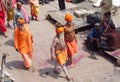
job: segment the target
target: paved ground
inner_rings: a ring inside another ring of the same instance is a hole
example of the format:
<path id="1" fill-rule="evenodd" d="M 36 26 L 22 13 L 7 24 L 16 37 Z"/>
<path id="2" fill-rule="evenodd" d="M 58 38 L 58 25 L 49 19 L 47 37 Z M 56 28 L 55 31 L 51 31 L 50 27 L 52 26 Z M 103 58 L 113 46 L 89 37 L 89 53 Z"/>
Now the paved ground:
<path id="1" fill-rule="evenodd" d="M 33 55 L 33 60 L 32 65 L 35 69 L 35 71 L 33 72 L 29 72 L 25 70 L 24 69 L 21 56 L 18 52 L 16 52 L 13 46 L 13 29 L 8 28 L 8 33 L 7 31 L 8 38 L 4 38 L 1 34 L 0 37 L 0 54 L 1 58 L 3 53 L 8 53 L 11 55 L 7 56 L 6 66 L 6 70 L 10 73 L 12 74 L 12 76 L 15 80 L 15 82 L 48 82 L 46 81 L 53 82 L 68 82 L 65 80 L 65 76 L 63 72 L 62 71 L 60 75 L 57 75 L 52 72 L 53 67 L 53 63 L 54 62 L 50 61 L 50 54 L 49 49 L 53 38 L 55 34 L 54 29 L 54 25 L 49 22 L 50 21 L 45 20 L 45 15 L 47 15 L 47 11 L 52 10 L 58 10 L 58 7 L 54 7 L 57 6 L 52 4 L 56 4 L 56 2 L 50 2 L 50 4 L 40 5 L 40 7 L 39 22 L 33 21 L 30 22 L 29 28 L 31 32 L 33 35 L 34 42 L 33 44 L 34 48 Z M 88 53 L 83 45 L 83 41 L 85 37 L 88 32 L 82 32 L 76 35 L 77 37 L 78 42 L 77 43 L 78 48 L 78 52 L 74 57 L 75 68 L 71 68 L 68 66 L 67 68 L 71 76 L 72 78 L 73 76 L 73 81 L 69 81 L 72 82 L 120 82 L 119 75 L 120 77 L 120 68 L 115 66 L 114 65 L 114 60 L 111 58 L 110 57 L 97 55 L 98 59 L 99 60 L 93 60 L 88 58 L 89 53 Z M 24 5 L 24 6 L 30 17 L 29 11 L 29 7 L 28 5 Z M 67 9 L 70 5 L 70 8 L 72 4 L 67 4 Z M 49 74 L 44 74 L 47 72 Z M 119 21 L 116 22 L 119 24 Z"/>

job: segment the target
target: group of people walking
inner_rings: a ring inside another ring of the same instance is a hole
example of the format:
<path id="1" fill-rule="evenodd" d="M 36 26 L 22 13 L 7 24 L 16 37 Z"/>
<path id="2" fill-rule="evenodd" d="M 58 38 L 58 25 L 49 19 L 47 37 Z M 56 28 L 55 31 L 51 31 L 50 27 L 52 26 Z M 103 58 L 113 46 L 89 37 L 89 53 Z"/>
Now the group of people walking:
<path id="1" fill-rule="evenodd" d="M 10 21 L 13 20 L 14 33 L 14 37 L 13 39 L 15 50 L 19 52 L 21 54 L 26 71 L 27 70 L 31 69 L 32 65 L 32 53 L 33 49 L 32 45 L 33 41 L 33 37 L 28 28 L 28 25 L 30 21 L 27 14 L 25 9 L 24 9 L 22 5 L 22 1 L 15 2 L 17 1 L 15 0 L 7 0 L 5 5 L 4 0 L 0 0 L 0 23 L 1 21 L 0 31 L 2 31 L 3 32 L 5 37 L 7 37 L 6 32 L 7 30 L 5 26 L 5 15 L 7 15 L 7 26 L 11 28 Z M 57 69 L 57 64 L 59 64 L 63 70 L 66 76 L 66 79 L 69 80 L 70 80 L 70 75 L 68 73 L 65 65 L 67 61 L 68 60 L 71 67 L 74 67 L 73 58 L 72 60 L 73 55 L 77 52 L 76 42 L 77 44 L 77 42 L 74 30 L 74 25 L 72 21 L 73 19 L 72 15 L 68 14 L 66 14 L 65 16 L 66 24 L 64 25 L 59 24 L 61 23 L 56 23 L 55 27 L 56 29 L 56 34 L 53 40 L 53 42 L 50 48 L 51 49 L 50 54 L 51 52 L 51 60 L 56 60 L 54 71 L 55 73 L 59 73 L 59 71 Z M 38 0 L 29 0 L 30 10 L 32 20 L 38 20 L 39 13 L 38 12 L 39 8 L 39 4 Z M 55 57 L 57 58 L 54 58 Z"/>
<path id="2" fill-rule="evenodd" d="M 12 20 L 13 20 L 14 32 L 14 46 L 16 50 L 17 51 L 21 54 L 25 68 L 26 69 L 30 69 L 32 64 L 32 53 L 33 49 L 32 45 L 33 41 L 33 37 L 30 32 L 27 24 L 31 22 L 30 21 L 26 12 L 22 5 L 22 2 L 20 1 L 16 2 L 16 0 L 7 0 L 5 5 L 4 1 L 3 3 L 3 0 L 0 0 L 0 31 L 2 31 L 5 37 L 7 37 L 6 32 L 7 30 L 5 26 L 5 16 L 7 15 L 7 26 L 9 27 L 11 26 L 9 22 Z M 77 40 L 75 34 L 73 20 L 73 16 L 68 13 L 64 16 L 66 23 L 65 25 L 61 25 L 61 24 L 57 22 L 55 25 L 55 29 L 56 34 L 53 40 L 52 44 L 50 48 L 51 57 L 51 61 L 55 59 L 55 66 L 53 71 L 56 73 L 60 73 L 57 69 L 57 65 L 58 63 L 61 67 L 66 76 L 67 81 L 68 80 L 72 79 L 71 78 L 67 71 L 66 66 L 66 62 L 68 61 L 70 66 L 73 67 L 74 67 L 73 58 L 74 54 L 78 53 L 77 52 Z M 87 37 L 87 47 L 90 51 L 94 52 L 97 48 L 101 49 L 110 50 L 115 50 L 119 48 L 120 46 L 120 41 L 119 43 L 120 38 L 118 38 L 119 34 L 115 29 L 115 26 L 111 18 L 111 14 L 110 9 L 105 5 L 110 5 L 108 4 L 104 2 L 106 0 L 103 0 L 101 3 L 102 10 L 107 9 L 107 10 L 102 12 L 101 15 L 101 21 L 100 23 L 96 23 L 93 28 L 91 28 L 90 32 Z M 39 10 L 39 1 L 37 0 L 29 0 L 30 10 L 32 20 L 37 20 L 38 22 Z M 63 0 L 58 0 L 59 2 L 60 10 L 61 10 L 65 9 L 65 5 L 60 3 L 66 2 Z M 93 54 L 95 53 L 92 53 L 91 58 L 96 59 L 96 58 Z M 103 37 L 107 37 L 107 39 L 103 40 L 101 39 L 102 35 Z M 69 2 L 69 0 L 66 1 Z M 112 6 L 108 6 L 110 7 Z M 6 13 L 7 11 L 7 14 Z"/>
<path id="3" fill-rule="evenodd" d="M 56 35 L 53 40 L 53 42 L 51 46 L 51 58 L 53 61 L 53 51 L 56 57 L 56 61 L 54 71 L 55 73 L 59 73 L 59 71 L 57 71 L 57 63 L 61 66 L 66 76 L 66 79 L 69 80 L 70 80 L 70 77 L 68 73 L 65 65 L 67 60 L 68 60 L 69 63 L 71 67 L 74 67 L 73 58 L 72 58 L 75 53 L 77 52 L 77 48 L 76 44 L 77 42 L 74 29 L 74 25 L 72 21 L 73 19 L 72 15 L 68 14 L 65 15 L 66 24 L 64 26 L 59 23 L 56 24 Z"/>

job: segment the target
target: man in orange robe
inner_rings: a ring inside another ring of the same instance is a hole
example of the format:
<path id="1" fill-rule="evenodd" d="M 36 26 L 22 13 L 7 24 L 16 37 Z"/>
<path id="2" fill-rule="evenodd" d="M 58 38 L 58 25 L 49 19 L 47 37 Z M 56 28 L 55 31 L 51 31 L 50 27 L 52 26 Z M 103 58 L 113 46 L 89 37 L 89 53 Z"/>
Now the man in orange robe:
<path id="1" fill-rule="evenodd" d="M 72 21 L 72 16 L 70 14 L 66 14 L 65 17 L 66 22 L 67 21 L 65 25 L 64 26 L 64 38 L 67 48 L 68 60 L 70 63 L 71 67 L 74 67 L 73 60 L 72 61 L 72 56 L 77 52 L 77 48 L 76 43 L 77 42 L 74 29 L 74 25 Z"/>
<path id="2" fill-rule="evenodd" d="M 58 25 L 55 27 L 57 27 L 56 30 L 56 35 L 53 40 L 53 42 L 51 46 L 51 60 L 53 60 L 53 54 L 55 54 L 56 58 L 56 61 L 54 71 L 55 73 L 59 73 L 59 71 L 57 71 L 57 65 L 58 63 L 61 67 L 66 76 L 66 79 L 69 80 L 70 80 L 70 79 L 69 75 L 65 66 L 66 60 L 66 55 L 67 57 L 65 50 L 64 38 L 62 36 L 62 32 L 63 34 L 64 27 L 60 27 L 62 26 L 58 27 Z M 62 38 L 63 38 L 63 39 L 62 40 Z M 55 53 L 53 53 L 53 52 L 54 52 Z"/>
<path id="3" fill-rule="evenodd" d="M 14 33 L 14 46 L 16 50 L 20 53 L 23 59 L 24 65 L 26 69 L 29 69 L 31 67 L 32 55 L 32 49 L 33 51 L 32 46 L 32 36 L 28 29 L 27 25 L 25 23 L 24 19 L 20 18 L 18 18 L 17 23 L 18 21 L 17 28 L 15 28 Z"/>

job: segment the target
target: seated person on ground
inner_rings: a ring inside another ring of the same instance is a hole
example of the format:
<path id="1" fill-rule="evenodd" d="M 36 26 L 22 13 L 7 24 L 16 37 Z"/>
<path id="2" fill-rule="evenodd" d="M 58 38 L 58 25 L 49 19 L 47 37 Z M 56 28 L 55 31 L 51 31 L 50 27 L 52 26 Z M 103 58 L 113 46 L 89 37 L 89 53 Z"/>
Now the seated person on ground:
<path id="1" fill-rule="evenodd" d="M 101 40 L 101 41 L 98 46 L 101 50 L 113 51 L 118 49 L 119 47 L 120 49 L 120 33 L 118 33 L 115 29 L 115 25 L 113 24 L 111 25 L 110 25 L 109 29 L 101 35 L 104 37 L 106 37 L 106 40 Z"/>
<path id="2" fill-rule="evenodd" d="M 98 43 L 100 42 L 100 38 L 102 34 L 102 28 L 101 28 L 99 23 L 96 23 L 93 28 L 91 28 L 89 35 L 88 33 L 86 44 L 87 42 L 86 46 L 87 45 L 88 50 L 92 52 L 91 55 L 93 59 L 94 52 L 96 51 Z M 95 56 L 94 57 L 95 59 Z"/>
<path id="3" fill-rule="evenodd" d="M 105 31 L 109 28 L 109 25 L 113 24 L 113 22 L 111 18 L 109 17 L 111 17 L 111 13 L 109 12 L 105 13 L 104 12 L 103 19 L 101 22 L 101 24 L 104 32 Z"/>

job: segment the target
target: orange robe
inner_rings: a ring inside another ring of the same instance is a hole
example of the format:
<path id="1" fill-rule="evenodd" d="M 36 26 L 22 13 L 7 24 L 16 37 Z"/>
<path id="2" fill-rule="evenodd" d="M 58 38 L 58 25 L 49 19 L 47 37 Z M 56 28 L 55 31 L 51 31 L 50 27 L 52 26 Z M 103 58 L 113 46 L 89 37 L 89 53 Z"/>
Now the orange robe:
<path id="1" fill-rule="evenodd" d="M 28 68 L 31 66 L 32 54 L 33 53 L 31 53 L 33 49 L 32 48 L 32 35 L 30 33 L 26 24 L 24 24 L 24 30 L 23 31 L 19 30 L 18 26 L 16 29 L 15 27 L 14 34 L 14 45 L 16 49 L 19 49 L 17 50 L 21 53 L 24 63 L 25 67 Z"/>
<path id="2" fill-rule="evenodd" d="M 56 56 L 56 60 L 60 65 L 64 65 L 66 62 L 67 57 L 66 56 L 65 51 L 59 50 L 55 50 Z"/>
<path id="3" fill-rule="evenodd" d="M 75 39 L 71 42 L 65 41 L 67 47 L 67 51 L 68 55 L 74 55 L 77 51 L 76 40 Z"/>

